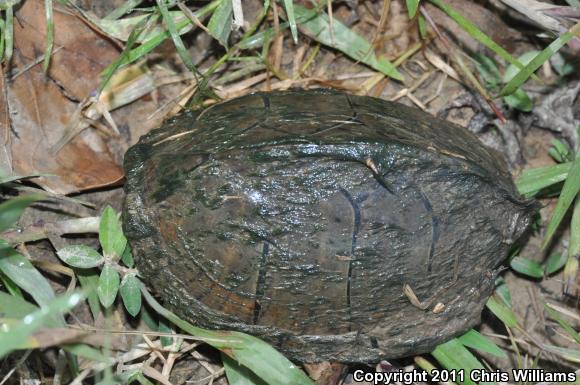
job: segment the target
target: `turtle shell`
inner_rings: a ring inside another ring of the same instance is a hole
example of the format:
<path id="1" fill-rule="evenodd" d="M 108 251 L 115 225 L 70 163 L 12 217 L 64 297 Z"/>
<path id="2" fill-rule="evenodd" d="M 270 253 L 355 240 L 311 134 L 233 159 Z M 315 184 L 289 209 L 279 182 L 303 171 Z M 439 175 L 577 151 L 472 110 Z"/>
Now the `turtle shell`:
<path id="1" fill-rule="evenodd" d="M 125 166 L 127 177 L 123 227 L 135 254 L 138 272 L 172 310 L 185 319 L 205 328 L 243 331 L 261 337 L 296 361 L 370 362 L 424 352 L 478 324 L 483 307 L 494 286 L 497 266 L 531 221 L 536 205 L 519 197 L 503 160 L 465 129 L 400 104 L 328 90 L 257 93 L 220 103 L 199 111 L 183 113 L 144 137 L 126 153 Z"/>

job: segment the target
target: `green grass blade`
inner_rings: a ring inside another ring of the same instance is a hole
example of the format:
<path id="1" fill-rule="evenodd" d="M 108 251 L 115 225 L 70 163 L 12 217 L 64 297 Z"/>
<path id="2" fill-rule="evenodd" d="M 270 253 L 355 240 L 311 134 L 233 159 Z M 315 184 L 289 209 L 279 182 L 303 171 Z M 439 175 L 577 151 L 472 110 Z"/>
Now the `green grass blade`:
<path id="1" fill-rule="evenodd" d="M 474 355 L 465 347 L 462 344 L 457 338 L 455 338 L 445 343 L 437 346 L 431 354 L 435 357 L 440 364 L 448 370 L 453 370 L 462 371 L 466 374 L 463 382 L 458 382 L 461 384 L 476 385 L 470 378 L 470 372 L 477 369 L 483 369 L 484 367 Z"/>
<path id="2" fill-rule="evenodd" d="M 31 204 L 35 202 L 39 201 L 45 198 L 42 194 L 30 194 L 28 195 L 24 195 L 12 198 L 0 204 L 0 232 L 5 231 L 16 223 L 25 209 Z"/>
<path id="3" fill-rule="evenodd" d="M 147 13 L 123 18 L 117 20 L 101 19 L 82 13 L 85 17 L 96 25 L 108 35 L 122 41 L 128 41 L 132 31 L 146 20 L 152 20 L 151 22 L 147 22 L 147 26 L 137 38 L 136 41 L 142 43 L 166 30 L 153 21 L 158 19 L 158 13 Z M 179 11 L 171 11 L 175 21 L 184 20 L 185 16 Z M 181 15 L 180 19 L 176 14 L 177 13 Z"/>
<path id="4" fill-rule="evenodd" d="M 480 54 L 476 54 L 472 57 L 475 61 L 475 66 L 479 73 L 481 77 L 487 84 L 488 88 L 495 88 L 500 84 L 501 80 L 501 74 L 499 70 L 495 61 L 491 58 L 487 56 Z"/>
<path id="5" fill-rule="evenodd" d="M 523 67 L 524 66 L 528 65 L 533 58 L 539 54 L 539 51 L 534 50 L 524 53 L 516 59 L 523 65 L 521 66 L 515 66 L 513 63 L 508 66 L 501 79 L 503 83 L 507 83 L 512 80 Z"/>
<path id="6" fill-rule="evenodd" d="M 249 49 L 257 49 L 263 46 L 265 41 L 270 41 L 275 34 L 274 28 L 267 28 L 264 30 L 256 33 L 249 36 L 238 43 L 239 48 L 244 50 Z M 279 29 L 284 31 L 290 25 L 286 22 L 280 24 Z"/>
<path id="7" fill-rule="evenodd" d="M 295 11 L 297 16 L 297 20 L 301 27 L 303 32 L 315 40 L 327 46 L 337 49 L 353 59 L 364 63 L 390 77 L 399 80 L 404 78 L 392 63 L 383 57 L 377 57 L 370 43 L 361 36 L 354 32 L 337 20 L 334 20 L 332 24 L 333 29 L 331 34 L 331 28 L 328 16 L 325 12 L 318 13 L 295 4 Z"/>
<path id="8" fill-rule="evenodd" d="M 572 166 L 572 162 L 568 162 L 551 166 L 536 168 L 525 170 L 522 174 L 516 181 L 516 186 L 520 194 L 528 196 L 530 195 L 534 195 L 542 189 L 563 181 L 567 178 L 569 172 Z"/>
<path id="9" fill-rule="evenodd" d="M 25 316 L 22 321 L 13 326 L 9 330 L 0 332 L 0 357 L 4 356 L 11 351 L 18 348 L 31 334 L 38 329 L 49 324 L 51 319 L 59 318 L 79 303 L 83 299 L 83 295 L 79 293 L 72 293 L 60 296 L 52 300 L 44 307 Z"/>
<path id="10" fill-rule="evenodd" d="M 113 363 L 114 361 L 112 357 L 108 357 L 99 350 L 92 347 L 84 344 L 77 343 L 75 344 L 68 344 L 62 345 L 62 349 L 67 352 L 74 354 L 74 355 L 88 359 L 92 361 L 103 363 Z"/>
<path id="11" fill-rule="evenodd" d="M 0 318 L 22 319 L 25 316 L 39 309 L 38 307 L 34 305 L 22 298 L 11 295 L 0 290 Z M 59 326 L 55 324 L 50 326 Z"/>
<path id="12" fill-rule="evenodd" d="M 157 0 L 157 4 L 158 6 L 164 22 L 167 29 L 178 53 L 180 57 L 185 65 L 192 73 L 197 74 L 198 72 L 193 61 L 182 40 L 173 19 L 169 13 L 165 0 Z M 231 5 L 231 0 L 224 0 L 225 2 L 229 2 Z"/>
<path id="13" fill-rule="evenodd" d="M 45 0 L 45 14 L 47 27 L 46 50 L 44 58 L 43 69 L 45 73 L 47 72 L 50 64 L 50 59 L 53 51 L 54 43 L 54 27 L 53 8 L 53 4 L 52 0 Z"/>
<path id="14" fill-rule="evenodd" d="M 555 53 L 565 45 L 573 38 L 576 36 L 580 36 L 580 21 L 576 25 L 556 39 L 551 44 L 538 54 L 523 68 L 508 82 L 500 92 L 500 97 L 512 94 L 545 62 Z"/>
<path id="15" fill-rule="evenodd" d="M 129 13 L 135 8 L 141 4 L 143 0 L 127 0 L 114 10 L 106 16 L 103 18 L 106 20 L 116 20 L 124 15 Z"/>
<path id="16" fill-rule="evenodd" d="M 568 176 L 565 181 L 557 203 L 547 227 L 545 237 L 542 246 L 544 249 L 550 242 L 555 232 L 562 220 L 565 214 L 576 197 L 580 189 L 580 157 L 577 157 L 573 163 Z"/>
<path id="17" fill-rule="evenodd" d="M 552 143 L 552 147 L 548 151 L 550 155 L 557 163 L 572 162 L 576 156 L 574 154 L 568 146 L 568 145 L 563 142 L 559 140 L 554 138 L 551 143 Z"/>
<path id="18" fill-rule="evenodd" d="M 454 9 L 440 0 L 429 0 L 436 5 L 446 13 L 461 27 L 476 40 L 478 41 L 494 52 L 508 62 L 519 68 L 524 68 L 524 65 L 512 56 L 504 49 L 496 43 L 473 23 L 464 17 Z M 539 80 L 536 76 L 535 79 Z"/>
<path id="19" fill-rule="evenodd" d="M 0 63 L 2 62 L 4 58 L 5 44 L 5 31 L 6 33 L 5 26 L 5 22 L 1 17 L 0 19 Z"/>
<path id="20" fill-rule="evenodd" d="M 296 18 L 294 10 L 294 4 L 293 0 L 284 0 L 284 5 L 289 23 L 292 36 L 295 44 L 299 43 L 298 42 L 298 36 Z"/>
<path id="21" fill-rule="evenodd" d="M 143 18 L 138 24 L 134 26 L 128 38 L 125 46 L 122 52 L 116 60 L 110 65 L 101 73 L 103 79 L 98 89 L 98 93 L 100 94 L 109 82 L 113 76 L 116 70 L 121 67 L 128 58 L 131 49 L 138 40 L 140 36 L 146 27 L 151 18 Z M 150 16 L 153 18 L 156 16 Z"/>
<path id="22" fill-rule="evenodd" d="M 510 262 L 510 267 L 517 272 L 533 278 L 543 278 L 544 270 L 542 266 L 538 262 L 519 256 L 515 256 Z"/>
<path id="23" fill-rule="evenodd" d="M 14 20 L 13 13 L 13 8 L 11 5 L 6 8 L 5 12 L 4 45 L 4 62 L 9 66 L 13 52 L 14 44 L 14 28 L 13 24 Z"/>
<path id="24" fill-rule="evenodd" d="M 563 268 L 566 263 L 567 257 L 565 253 L 557 252 L 551 255 L 548 259 L 545 264 L 545 270 L 547 275 L 553 274 L 554 273 L 558 271 L 562 268 Z"/>
<path id="25" fill-rule="evenodd" d="M 417 12 L 420 0 L 406 0 L 406 4 L 408 12 L 409 18 L 414 18 Z"/>
<path id="26" fill-rule="evenodd" d="M 421 13 L 418 18 L 418 26 L 421 39 L 425 40 L 428 36 L 427 25 L 425 18 Z"/>
<path id="27" fill-rule="evenodd" d="M 162 320 L 161 318 L 156 326 L 157 330 L 162 333 L 173 334 L 174 331 L 172 329 L 168 324 L 166 320 L 162 318 Z M 162 346 L 167 347 L 172 345 L 174 340 L 174 338 L 166 336 L 161 336 L 160 339 Z"/>
<path id="28" fill-rule="evenodd" d="M 24 298 L 24 295 L 19 287 L 8 277 L 0 270 L 0 282 L 4 287 L 4 288 L 10 295 L 15 296 L 20 298 Z"/>
<path id="29" fill-rule="evenodd" d="M 210 35 L 216 39 L 219 43 L 227 49 L 228 47 L 228 41 L 232 28 L 232 21 L 233 9 L 232 0 L 223 0 L 221 2 L 212 15 L 208 24 L 208 28 Z"/>
<path id="30" fill-rule="evenodd" d="M 511 298 L 511 294 L 508 286 L 503 277 L 499 277 L 496 281 L 496 287 L 494 293 L 495 294 L 497 299 L 500 299 L 502 303 L 506 304 L 509 307 L 511 307 L 512 302 Z"/>
<path id="31" fill-rule="evenodd" d="M 0 270 L 23 290 L 30 294 L 33 299 L 41 306 L 47 306 L 55 297 L 53 289 L 41 273 L 23 256 L 17 252 L 4 241 L 0 239 Z"/>
<path id="32" fill-rule="evenodd" d="M 570 232 L 570 242 L 568 250 L 568 258 L 576 258 L 576 256 L 580 255 L 580 199 L 578 196 L 576 199 L 572 216 Z"/>
<path id="33" fill-rule="evenodd" d="M 544 307 L 550 316 L 551 317 L 558 322 L 558 323 L 566 332 L 566 333 L 576 341 L 576 343 L 580 344 L 580 334 L 569 324 L 565 321 L 559 316 L 558 312 L 551 308 L 548 304 L 544 304 Z"/>
<path id="34" fill-rule="evenodd" d="M 147 303 L 159 314 L 187 333 L 202 339 L 207 343 L 220 350 L 242 365 L 248 368 L 270 385 L 293 385 L 297 384 L 314 385 L 313 381 L 303 372 L 267 343 L 255 337 L 237 332 L 212 331 L 196 327 L 178 317 L 173 313 L 164 308 L 142 286 L 142 294 Z"/>
<path id="35" fill-rule="evenodd" d="M 465 346 L 473 349 L 488 353 L 497 357 L 502 358 L 506 358 L 507 354 L 501 349 L 492 341 L 475 330 L 472 329 L 457 339 Z"/>
<path id="36" fill-rule="evenodd" d="M 222 352 L 221 356 L 226 375 L 229 385 L 264 385 L 265 383 L 250 370 L 246 367 L 241 365 L 227 355 Z"/>
<path id="37" fill-rule="evenodd" d="M 164 31 L 156 33 L 137 47 L 130 50 L 124 55 L 120 56 L 117 60 L 102 71 L 102 75 L 111 72 L 113 68 L 118 68 L 140 59 L 164 42 L 171 34 L 167 31 Z M 193 14 L 200 20 L 213 11 L 219 4 L 221 0 L 214 0 Z M 191 26 L 191 21 L 187 18 L 179 22 L 175 23 L 176 29 L 182 34 L 190 31 L 187 27 Z"/>
<path id="38" fill-rule="evenodd" d="M 502 301 L 495 298 L 495 296 L 491 296 L 486 303 L 486 307 L 503 322 L 506 326 L 511 328 L 519 326 L 515 313 Z"/>

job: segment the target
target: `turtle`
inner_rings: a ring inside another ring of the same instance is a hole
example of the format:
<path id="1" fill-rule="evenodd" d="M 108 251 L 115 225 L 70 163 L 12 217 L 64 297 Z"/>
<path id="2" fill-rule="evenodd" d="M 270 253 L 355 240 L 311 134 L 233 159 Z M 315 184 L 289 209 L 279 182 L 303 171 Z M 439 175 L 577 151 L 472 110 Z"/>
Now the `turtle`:
<path id="1" fill-rule="evenodd" d="M 426 352 L 479 323 L 483 307 L 493 290 L 501 262 L 528 227 L 537 209 L 535 202 L 519 196 L 502 156 L 484 145 L 466 129 L 399 103 L 327 89 L 258 92 L 178 115 L 141 138 L 124 156 L 126 176 L 123 228 L 134 253 L 139 274 L 171 310 L 188 321 L 205 328 L 241 331 L 266 340 L 292 360 L 306 363 L 329 361 L 344 363 L 369 363 Z"/>

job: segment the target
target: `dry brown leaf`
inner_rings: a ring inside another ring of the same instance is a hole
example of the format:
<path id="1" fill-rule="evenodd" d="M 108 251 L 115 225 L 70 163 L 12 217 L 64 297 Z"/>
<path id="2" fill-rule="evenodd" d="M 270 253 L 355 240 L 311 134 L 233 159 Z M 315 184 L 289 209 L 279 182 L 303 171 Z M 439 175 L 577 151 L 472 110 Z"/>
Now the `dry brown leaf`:
<path id="1" fill-rule="evenodd" d="M 70 125 L 73 119 L 80 119 L 77 102 L 87 98 L 99 83 L 99 74 L 119 53 L 114 46 L 96 34 L 74 15 L 55 7 L 54 17 L 55 31 L 55 47 L 63 47 L 54 53 L 48 75 L 44 75 L 41 64 L 34 66 L 24 71 L 7 86 L 7 100 L 10 113 L 11 133 L 9 146 L 13 172 L 19 174 L 34 174 L 38 173 L 53 174 L 57 177 L 39 178 L 39 183 L 49 191 L 64 194 L 111 184 L 120 180 L 123 176 L 122 170 L 107 147 L 104 139 L 91 130 L 87 130 L 73 139 L 56 154 L 50 152 L 50 147 L 61 138 L 66 127 Z M 16 72 L 23 69 L 45 52 L 46 28 L 43 2 L 39 0 L 25 1 L 16 14 L 15 31 L 15 50 L 12 65 Z"/>

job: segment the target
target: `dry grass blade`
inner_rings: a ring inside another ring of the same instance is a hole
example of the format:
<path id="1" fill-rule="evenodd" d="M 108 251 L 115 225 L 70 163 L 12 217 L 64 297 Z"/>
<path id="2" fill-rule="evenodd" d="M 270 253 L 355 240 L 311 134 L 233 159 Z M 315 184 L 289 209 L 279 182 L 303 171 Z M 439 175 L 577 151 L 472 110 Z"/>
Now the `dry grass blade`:
<path id="1" fill-rule="evenodd" d="M 544 11 L 554 8 L 553 4 L 546 3 L 533 0 L 500 0 L 504 3 L 526 16 L 531 20 L 545 28 L 553 31 L 557 31 L 562 27 L 558 20 L 547 15 Z"/>

